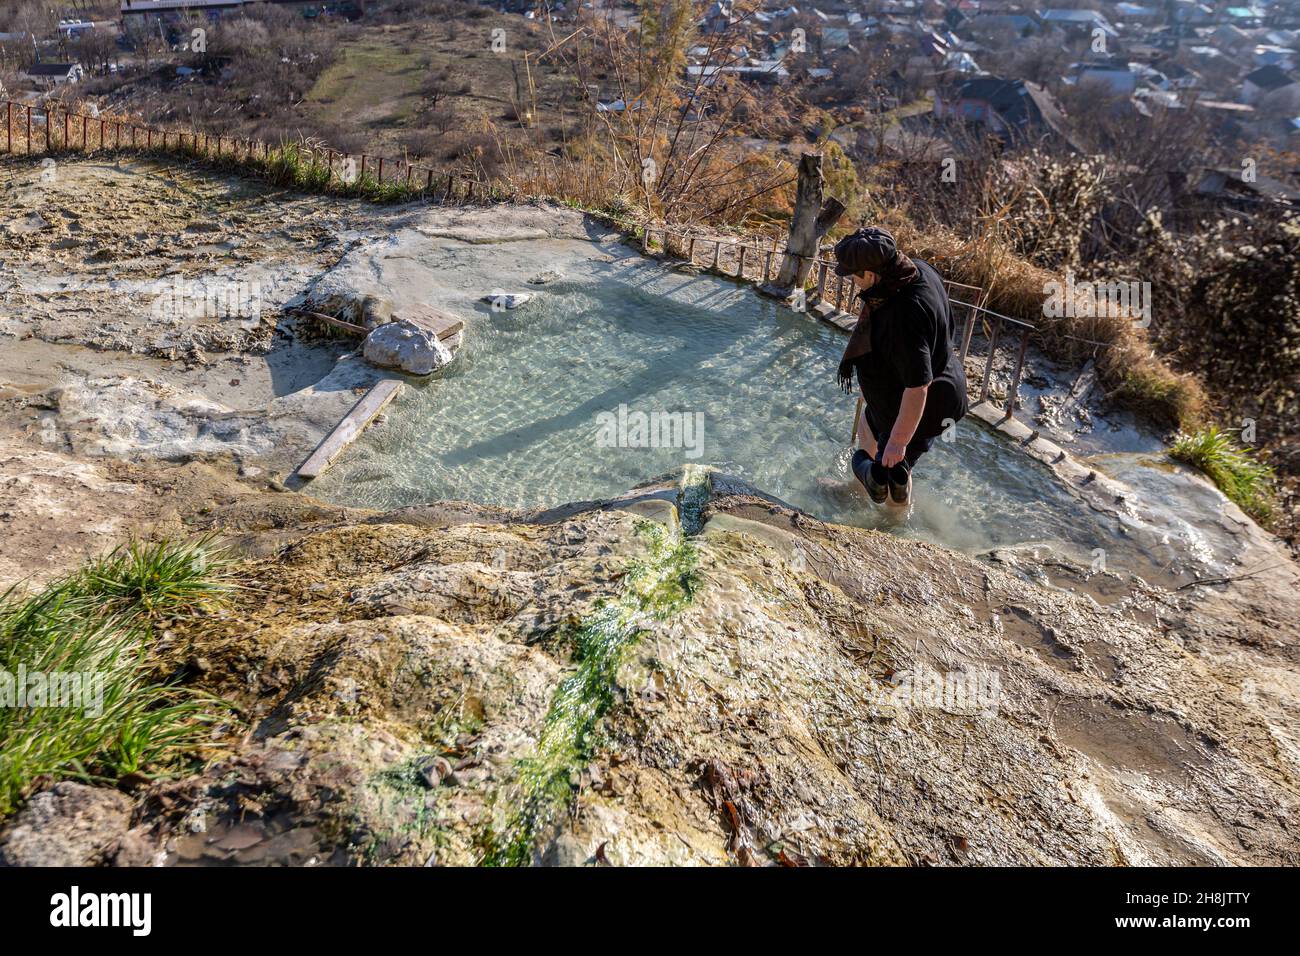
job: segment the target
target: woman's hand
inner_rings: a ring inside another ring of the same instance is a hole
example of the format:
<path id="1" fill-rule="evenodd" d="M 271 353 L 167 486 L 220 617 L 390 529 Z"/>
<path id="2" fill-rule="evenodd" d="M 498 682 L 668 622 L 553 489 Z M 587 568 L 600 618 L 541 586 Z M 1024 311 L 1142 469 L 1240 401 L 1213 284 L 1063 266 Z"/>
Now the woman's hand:
<path id="1" fill-rule="evenodd" d="M 892 467 L 905 459 L 906 445 L 891 438 L 886 444 L 882 454 L 881 461 L 884 466 L 888 468 Z"/>
<path id="2" fill-rule="evenodd" d="M 881 462 L 886 467 L 892 467 L 904 458 L 907 444 L 912 440 L 922 416 L 926 402 L 928 385 L 904 389 L 900 404 L 900 409 L 882 455 Z"/>
<path id="3" fill-rule="evenodd" d="M 853 360 L 842 360 L 837 371 L 837 382 L 842 391 L 846 394 L 852 394 L 852 379 L 854 368 L 854 364 Z"/>

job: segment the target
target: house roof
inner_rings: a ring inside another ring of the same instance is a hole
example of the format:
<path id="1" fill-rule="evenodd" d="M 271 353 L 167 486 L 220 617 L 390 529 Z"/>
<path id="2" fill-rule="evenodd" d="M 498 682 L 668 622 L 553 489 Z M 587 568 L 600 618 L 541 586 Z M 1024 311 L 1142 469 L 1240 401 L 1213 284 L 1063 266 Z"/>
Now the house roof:
<path id="1" fill-rule="evenodd" d="M 1285 87 L 1295 82 L 1293 78 L 1278 66 L 1271 64 L 1255 70 L 1245 76 L 1243 82 L 1248 81 L 1258 88 L 1271 91 Z"/>
<path id="2" fill-rule="evenodd" d="M 74 68 L 75 64 L 71 63 L 38 63 L 27 68 L 24 72 L 30 76 L 65 76 Z"/>
<path id="3" fill-rule="evenodd" d="M 121 0 L 121 14 L 142 14 L 161 11 L 183 9 L 205 9 L 229 7 L 240 7 L 252 2 L 254 0 Z"/>
<path id="4" fill-rule="evenodd" d="M 1006 25 L 1017 31 L 1022 31 L 1028 28 L 1034 28 L 1038 26 L 1032 17 L 1021 14 L 980 14 L 971 21 L 970 25 L 972 29 L 990 28 Z"/>
<path id="5" fill-rule="evenodd" d="M 1027 129 L 1040 123 L 1050 129 L 1076 150 L 1077 146 L 1069 135 L 1061 109 L 1049 92 L 1036 84 L 1018 79 L 1010 80 L 991 75 L 969 78 L 957 88 L 957 98 L 985 100 L 1006 122 L 1021 129 Z"/>
<path id="6" fill-rule="evenodd" d="M 1288 202 L 1300 202 L 1300 193 L 1291 189 L 1283 182 L 1268 176 L 1258 176 L 1254 181 L 1246 182 L 1242 180 L 1240 168 L 1227 168 L 1205 167 L 1202 171 L 1202 176 L 1197 188 L 1198 192 L 1214 195 L 1229 193 L 1251 193 L 1268 198 Z"/>

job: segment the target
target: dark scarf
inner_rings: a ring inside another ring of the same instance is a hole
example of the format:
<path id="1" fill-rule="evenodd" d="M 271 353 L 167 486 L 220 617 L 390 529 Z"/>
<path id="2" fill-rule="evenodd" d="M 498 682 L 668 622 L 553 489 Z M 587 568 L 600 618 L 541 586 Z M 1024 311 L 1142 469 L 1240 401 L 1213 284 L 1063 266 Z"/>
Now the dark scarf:
<path id="1" fill-rule="evenodd" d="M 871 315 L 899 293 L 921 279 L 920 271 L 908 257 L 900 252 L 886 273 L 882 274 L 878 282 L 869 289 L 858 293 L 864 299 L 859 318 L 850 336 L 837 371 L 837 382 L 847 395 L 852 393 L 852 376 L 854 361 L 871 351 Z"/>

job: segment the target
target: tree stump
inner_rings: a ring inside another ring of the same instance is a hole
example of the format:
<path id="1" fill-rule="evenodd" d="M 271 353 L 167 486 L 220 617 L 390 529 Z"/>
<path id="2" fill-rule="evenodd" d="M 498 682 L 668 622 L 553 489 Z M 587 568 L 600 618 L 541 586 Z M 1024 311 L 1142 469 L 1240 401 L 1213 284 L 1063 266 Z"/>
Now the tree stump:
<path id="1" fill-rule="evenodd" d="M 833 197 L 824 197 L 824 182 L 821 153 L 806 153 L 801 156 L 799 165 L 796 204 L 792 218 L 786 250 L 776 279 L 759 287 L 760 292 L 771 297 L 786 300 L 790 299 L 797 289 L 803 288 L 819 250 L 820 241 L 845 212 L 845 204 Z"/>

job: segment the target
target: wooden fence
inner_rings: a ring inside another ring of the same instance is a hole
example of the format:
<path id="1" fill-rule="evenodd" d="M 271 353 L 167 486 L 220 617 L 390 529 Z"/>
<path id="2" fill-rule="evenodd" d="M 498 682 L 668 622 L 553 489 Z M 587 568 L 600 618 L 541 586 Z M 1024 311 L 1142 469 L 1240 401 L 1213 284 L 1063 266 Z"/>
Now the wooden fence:
<path id="1" fill-rule="evenodd" d="M 414 197 L 450 203 L 519 199 L 508 189 L 461 174 L 443 173 L 408 161 L 363 153 L 354 155 L 301 143 L 272 147 L 263 141 L 209 134 L 200 131 L 142 125 L 113 115 L 92 116 L 56 107 L 0 101 L 4 130 L 0 140 L 6 152 L 48 156 L 130 150 L 171 153 L 221 161 L 267 163 L 279 150 L 292 149 L 305 153 L 326 172 L 326 184 L 345 186 L 358 182 L 397 187 Z M 639 233 L 644 253 L 653 253 L 653 236 L 659 235 L 664 256 L 703 266 L 704 271 L 745 282 L 766 283 L 779 274 L 783 257 L 797 255 L 770 236 L 733 239 L 697 235 L 690 227 L 636 222 L 604 214 L 603 218 L 632 236 Z M 977 401 L 986 401 L 999 344 L 1007 334 L 1019 332 L 1017 353 L 1005 410 L 1009 418 L 1018 404 L 1018 393 L 1032 324 L 987 310 L 987 292 L 976 287 L 946 281 L 961 343 L 961 358 L 966 359 L 976 327 L 982 328 L 989 344 Z M 855 291 L 851 281 L 833 274 L 832 263 L 823 252 L 813 259 L 815 284 L 805 299 L 809 306 L 827 305 L 833 314 L 853 314 Z"/>

